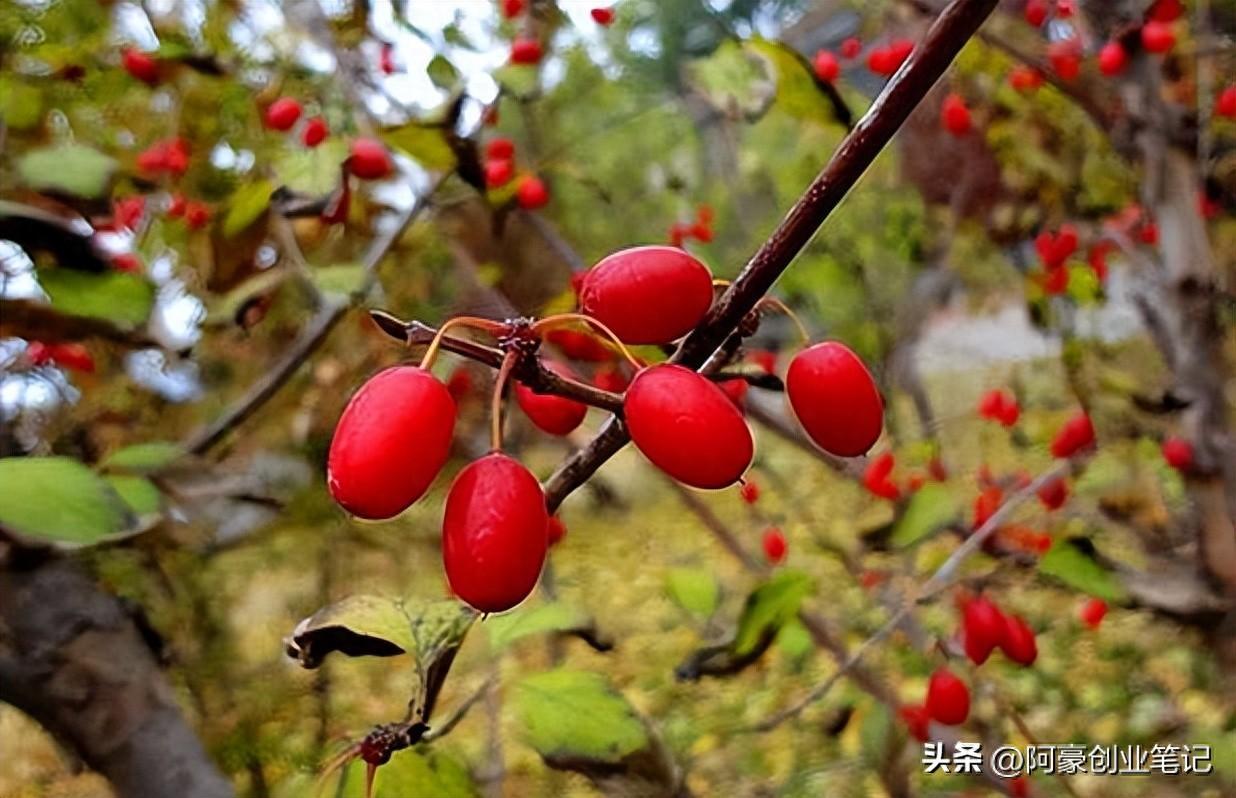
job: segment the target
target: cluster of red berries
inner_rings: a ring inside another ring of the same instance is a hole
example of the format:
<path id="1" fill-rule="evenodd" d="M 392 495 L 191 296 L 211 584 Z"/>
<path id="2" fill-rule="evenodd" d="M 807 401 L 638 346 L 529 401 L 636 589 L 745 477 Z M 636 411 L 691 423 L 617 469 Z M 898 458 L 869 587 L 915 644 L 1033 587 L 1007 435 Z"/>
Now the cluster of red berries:
<path id="1" fill-rule="evenodd" d="M 279 97 L 267 107 L 264 116 L 264 123 L 269 129 L 281 132 L 289 132 L 301 118 L 303 110 L 299 101 L 290 97 Z M 329 136 L 329 127 L 322 115 L 307 119 L 301 130 L 301 141 L 306 147 L 315 148 Z"/>
<path id="2" fill-rule="evenodd" d="M 868 69 L 876 74 L 883 76 L 891 76 L 913 52 L 915 45 L 912 40 L 904 38 L 897 38 L 885 45 L 874 48 L 869 52 L 866 61 Z"/>
<path id="3" fill-rule="evenodd" d="M 870 459 L 863 472 L 861 481 L 865 489 L 873 495 L 891 501 L 898 501 L 904 493 L 912 494 L 920 489 L 930 479 L 941 483 L 948 479 L 948 472 L 942 460 L 937 455 L 928 461 L 925 473 L 919 470 L 912 471 L 905 479 L 903 490 L 892 477 L 896 464 L 895 456 L 890 452 L 885 452 Z"/>
<path id="4" fill-rule="evenodd" d="M 978 413 L 981 418 L 999 423 L 1005 427 L 1011 427 L 1016 424 L 1020 416 L 1020 406 L 1015 396 L 1009 391 L 998 389 L 993 389 L 984 393 L 980 399 L 978 406 Z"/>
<path id="5" fill-rule="evenodd" d="M 711 206 L 703 204 L 696 208 L 696 217 L 694 222 L 674 222 L 669 229 L 669 242 L 671 246 L 682 247 L 687 240 L 693 238 L 702 243 L 710 243 L 713 238 L 713 230 L 714 212 Z"/>
<path id="6" fill-rule="evenodd" d="M 149 177 L 164 174 L 174 177 L 180 177 L 188 170 L 190 151 L 188 142 L 181 136 L 156 142 L 137 155 L 136 164 L 138 170 Z"/>
<path id="7" fill-rule="evenodd" d="M 484 168 L 486 186 L 490 189 L 500 188 L 510 182 L 515 174 L 515 145 L 511 139 L 504 137 L 495 137 L 486 144 Z M 520 177 L 515 189 L 515 199 L 520 207 L 529 210 L 540 208 L 547 204 L 550 198 L 548 189 L 542 180 L 530 174 Z"/>

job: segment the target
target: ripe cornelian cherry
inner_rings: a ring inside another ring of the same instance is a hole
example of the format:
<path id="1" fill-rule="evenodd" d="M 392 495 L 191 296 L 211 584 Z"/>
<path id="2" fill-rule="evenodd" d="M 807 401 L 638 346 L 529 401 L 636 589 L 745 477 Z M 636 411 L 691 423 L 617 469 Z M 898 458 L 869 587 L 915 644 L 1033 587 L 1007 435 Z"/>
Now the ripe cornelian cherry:
<path id="1" fill-rule="evenodd" d="M 787 552 L 787 542 L 781 529 L 775 526 L 766 528 L 762 537 L 762 547 L 766 559 L 770 564 L 777 565 L 783 561 Z"/>
<path id="2" fill-rule="evenodd" d="M 451 372 L 446 383 L 447 390 L 457 405 L 470 395 L 474 389 L 473 377 L 467 366 L 461 364 Z"/>
<path id="3" fill-rule="evenodd" d="M 1041 503 L 1049 510 L 1055 510 L 1061 507 L 1068 499 L 1069 492 L 1067 482 L 1062 478 L 1056 478 L 1046 483 L 1038 489 L 1037 495 Z"/>
<path id="4" fill-rule="evenodd" d="M 1236 119 L 1236 85 L 1225 87 L 1217 98 L 1215 106 L 1215 114 L 1232 119 Z"/>
<path id="5" fill-rule="evenodd" d="M 487 188 L 494 189 L 507 184 L 512 178 L 514 174 L 513 162 L 507 159 L 497 159 L 495 160 L 487 160 L 484 166 L 485 180 Z"/>
<path id="6" fill-rule="evenodd" d="M 700 374 L 678 365 L 662 364 L 644 369 L 637 374 L 626 391 L 624 403 L 625 419 L 632 439 L 636 446 L 655 466 L 682 483 L 701 489 L 720 489 L 737 482 L 750 465 L 754 454 L 754 442 L 749 428 L 741 413 L 717 385 Z"/>
<path id="7" fill-rule="evenodd" d="M 725 380 L 717 383 L 718 385 L 736 407 L 741 410 L 745 408 L 745 401 L 749 388 L 747 381 L 741 378 L 734 378 Z"/>
<path id="8" fill-rule="evenodd" d="M 540 575 L 547 552 L 549 519 L 541 486 L 533 474 L 516 460 L 500 452 L 492 452 L 462 468 L 451 486 L 447 497 L 443 527 L 443 558 L 446 573 L 452 592 L 481 613 L 501 612 L 516 606 L 532 592 Z"/>
<path id="9" fill-rule="evenodd" d="M 311 118 L 307 121 L 301 135 L 302 143 L 306 146 L 312 148 L 317 146 L 329 135 L 329 128 L 325 119 L 320 116 Z"/>
<path id="10" fill-rule="evenodd" d="M 839 49 L 842 56 L 847 59 L 852 59 L 856 57 L 861 53 L 862 45 L 860 40 L 855 37 L 849 37 L 842 42 Z"/>
<path id="11" fill-rule="evenodd" d="M 1160 54 L 1168 52 L 1175 44 L 1175 35 L 1169 23 L 1152 20 L 1145 23 L 1141 30 L 1141 40 L 1143 48 L 1149 53 Z"/>
<path id="12" fill-rule="evenodd" d="M 677 339 L 695 327 L 708 311 L 713 299 L 712 275 L 704 264 L 682 249 L 666 246 L 643 246 L 618 251 L 606 257 L 585 273 L 579 289 L 579 301 L 582 312 L 596 319 L 613 331 L 620 340 L 629 344 L 664 344 Z"/>
<path id="13" fill-rule="evenodd" d="M 813 59 L 812 64 L 815 75 L 822 81 L 829 83 L 835 82 L 840 73 L 840 66 L 836 57 L 830 52 L 826 50 L 818 50 Z"/>
<path id="14" fill-rule="evenodd" d="M 541 60 L 543 53 L 540 42 L 534 38 L 517 37 L 512 43 L 510 51 L 510 60 L 513 64 L 526 65 L 535 65 Z"/>
<path id="15" fill-rule="evenodd" d="M 393 164 L 385 147 L 377 140 L 370 138 L 358 138 L 352 142 L 349 163 L 350 171 L 359 178 L 367 180 L 381 179 L 390 175 L 393 170 Z"/>
<path id="16" fill-rule="evenodd" d="M 515 154 L 515 145 L 511 139 L 504 137 L 497 137 L 488 142 L 485 150 L 486 158 L 490 160 L 509 160 L 513 158 Z"/>
<path id="17" fill-rule="evenodd" d="M 590 9 L 590 16 L 596 23 L 602 26 L 608 26 L 614 21 L 615 13 L 612 8 L 600 7 Z"/>
<path id="18" fill-rule="evenodd" d="M 26 354 L 33 366 L 55 365 L 70 370 L 87 373 L 94 373 L 96 366 L 95 361 L 89 351 L 84 345 L 76 342 L 46 343 L 39 341 L 32 341 L 27 345 Z"/>
<path id="19" fill-rule="evenodd" d="M 594 373 L 593 383 L 596 387 L 613 393 L 623 393 L 629 384 L 629 380 L 618 368 L 611 366 L 603 366 Z"/>
<path id="20" fill-rule="evenodd" d="M 560 436 L 566 435 L 575 430 L 583 421 L 587 412 L 587 406 L 577 401 L 553 394 L 537 393 L 522 383 L 517 382 L 514 390 L 518 404 L 535 426 L 547 433 Z M 577 376 L 566 365 L 553 361 L 544 361 L 546 368 L 562 377 L 578 380 Z"/>
<path id="21" fill-rule="evenodd" d="M 1161 452 L 1166 462 L 1173 468 L 1179 471 L 1187 471 L 1193 466 L 1194 454 L 1192 444 L 1187 440 L 1178 436 L 1170 436 L 1162 442 Z"/>
<path id="22" fill-rule="evenodd" d="M 1037 645 L 1034 632 L 1020 616 L 1010 615 L 1006 617 L 1006 625 L 1004 633 L 999 645 L 1002 651 L 1009 660 L 1024 666 L 1028 666 L 1033 664 L 1037 657 Z"/>
<path id="23" fill-rule="evenodd" d="M 1184 10 L 1181 0 L 1157 0 L 1151 6 L 1148 12 L 1150 18 L 1157 21 L 1166 23 L 1174 21 L 1180 17 Z"/>
<path id="24" fill-rule="evenodd" d="M 786 375 L 786 389 L 793 411 L 806 432 L 817 445 L 835 455 L 851 457 L 866 453 L 880 436 L 883 422 L 883 401 L 868 369 L 854 352 L 840 342 L 826 341 L 814 345 L 800 352 L 793 358 Z"/>
<path id="25" fill-rule="evenodd" d="M 962 641 L 965 652 L 971 661 L 977 665 L 983 664 L 1004 638 L 1006 623 L 1003 613 L 989 600 L 981 595 L 966 602 L 962 611 Z"/>
<path id="26" fill-rule="evenodd" d="M 142 264 L 138 256 L 133 253 L 123 253 L 112 256 L 111 261 L 112 268 L 120 272 L 135 273 L 142 271 Z"/>
<path id="27" fill-rule="evenodd" d="M 502 0 L 502 13 L 505 18 L 511 19 L 517 16 L 523 11 L 525 4 L 525 0 Z"/>
<path id="28" fill-rule="evenodd" d="M 1019 404 L 1011 392 L 995 389 L 985 392 L 981 398 L 978 407 L 979 415 L 985 419 L 996 421 L 1006 427 L 1010 427 L 1016 424 L 1020 414 Z"/>
<path id="29" fill-rule="evenodd" d="M 1076 79 L 1080 73 L 1080 68 L 1082 59 L 1080 42 L 1076 37 L 1052 42 L 1047 49 L 1048 59 L 1057 75 L 1063 80 L 1068 81 Z"/>
<path id="30" fill-rule="evenodd" d="M 301 104 L 293 98 L 287 97 L 281 97 L 273 102 L 267 109 L 264 117 L 266 126 L 271 129 L 279 131 L 286 131 L 291 129 L 299 118 L 302 112 Z"/>
<path id="31" fill-rule="evenodd" d="M 597 337 L 589 333 L 570 329 L 556 329 L 548 331 L 544 334 L 544 340 L 560 349 L 564 355 L 573 360 L 602 363 L 610 361 L 613 357 L 613 352 Z"/>
<path id="32" fill-rule="evenodd" d="M 752 480 L 748 479 L 740 486 L 740 496 L 745 503 L 752 505 L 758 501 L 760 496 L 760 489 L 758 483 Z"/>
<path id="33" fill-rule="evenodd" d="M 328 455 L 327 472 L 329 490 L 336 501 L 353 515 L 367 519 L 388 519 L 400 513 L 424 494 L 449 457 L 457 408 L 446 387 L 429 372 L 418 367 L 402 366 L 386 369 L 368 380 L 349 401 L 336 427 Z"/>
<path id="34" fill-rule="evenodd" d="M 930 738 L 930 722 L 931 718 L 925 705 L 917 704 L 913 705 L 902 705 L 898 710 L 899 717 L 906 726 L 910 735 L 921 742 L 927 742 Z"/>
<path id="35" fill-rule="evenodd" d="M 1078 412 L 1067 421 L 1057 432 L 1050 444 L 1050 451 L 1054 458 L 1068 458 L 1093 445 L 1095 441 L 1095 433 L 1090 417 L 1084 412 Z"/>
<path id="36" fill-rule="evenodd" d="M 1089 598 L 1083 603 L 1079 609 L 1079 618 L 1086 626 L 1093 630 L 1098 628 L 1107 613 L 1108 609 L 1106 602 L 1098 598 Z"/>
<path id="37" fill-rule="evenodd" d="M 548 189 L 542 180 L 535 176 L 530 175 L 521 178 L 516 187 L 516 199 L 519 206 L 526 210 L 534 210 L 545 206 L 549 201 L 550 197 Z"/>
<path id="38" fill-rule="evenodd" d="M 1041 26 L 1046 19 L 1048 12 L 1048 7 L 1045 0 L 1028 0 L 1024 10 L 1024 17 L 1028 24 L 1036 28 Z"/>
<path id="39" fill-rule="evenodd" d="M 547 528 L 547 544 L 552 547 L 558 543 L 565 537 L 567 530 L 565 525 L 556 514 L 548 517 Z"/>
<path id="40" fill-rule="evenodd" d="M 1057 0 L 1056 5 L 1056 17 L 1063 19 L 1067 19 L 1073 16 L 1076 12 L 1076 5 L 1075 0 Z"/>
<path id="41" fill-rule="evenodd" d="M 973 520 L 972 529 L 976 530 L 983 526 L 999 508 L 1003 502 L 1004 492 L 998 485 L 989 485 L 982 490 L 975 500 L 973 507 Z"/>
<path id="42" fill-rule="evenodd" d="M 970 707 L 970 693 L 965 683 L 946 667 L 940 667 L 930 677 L 925 705 L 928 713 L 933 720 L 946 725 L 958 725 L 965 722 L 968 716 Z"/>
<path id="43" fill-rule="evenodd" d="M 122 65 L 126 72 L 134 78 L 150 85 L 156 85 L 159 81 L 159 64 L 156 58 L 132 47 L 123 49 L 121 58 Z"/>
<path id="44" fill-rule="evenodd" d="M 1022 93 L 1032 93 L 1041 87 L 1044 81 L 1042 74 L 1039 70 L 1029 66 L 1018 66 L 1009 72 L 1009 82 L 1013 89 Z"/>
<path id="45" fill-rule="evenodd" d="M 1101 48 L 1098 57 L 1098 64 L 1101 73 L 1107 76 L 1113 76 L 1123 72 L 1127 64 L 1127 54 L 1122 45 L 1117 41 L 1110 41 Z"/>
<path id="46" fill-rule="evenodd" d="M 960 96 L 954 93 L 949 93 L 942 104 L 941 119 L 943 127 L 951 134 L 958 137 L 964 136 L 970 132 L 972 125 L 970 113 L 963 100 Z"/>
<path id="47" fill-rule="evenodd" d="M 885 452 L 869 461 L 863 473 L 862 481 L 865 488 L 874 495 L 894 502 L 900 498 L 900 491 L 896 485 L 890 478 L 891 473 L 895 465 L 895 459 L 891 452 Z"/>

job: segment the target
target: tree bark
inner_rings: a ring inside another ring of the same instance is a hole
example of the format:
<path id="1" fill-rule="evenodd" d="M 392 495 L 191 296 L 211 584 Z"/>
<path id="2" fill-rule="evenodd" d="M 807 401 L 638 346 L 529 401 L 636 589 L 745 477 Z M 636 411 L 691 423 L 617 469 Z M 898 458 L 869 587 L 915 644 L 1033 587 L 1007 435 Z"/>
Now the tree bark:
<path id="1" fill-rule="evenodd" d="M 31 716 L 86 765 L 104 775 L 120 798 L 229 798 L 235 794 L 228 780 L 217 770 L 183 716 L 146 637 L 119 600 L 103 591 L 81 566 L 69 560 L 36 555 L 36 559 L 9 563 L 0 572 L 0 699 Z"/>

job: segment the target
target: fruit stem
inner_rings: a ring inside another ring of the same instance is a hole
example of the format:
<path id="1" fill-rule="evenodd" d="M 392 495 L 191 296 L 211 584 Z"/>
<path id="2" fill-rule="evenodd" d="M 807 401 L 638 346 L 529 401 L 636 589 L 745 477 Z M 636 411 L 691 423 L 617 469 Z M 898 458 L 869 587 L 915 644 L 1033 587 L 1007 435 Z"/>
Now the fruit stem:
<path id="1" fill-rule="evenodd" d="M 810 342 L 811 338 L 799 316 L 780 300 L 774 297 L 766 296 L 760 300 L 759 305 L 768 305 L 776 309 L 785 315 L 793 322 L 805 344 Z"/>
<path id="2" fill-rule="evenodd" d="M 540 333 L 552 326 L 557 326 L 565 322 L 581 322 L 592 326 L 601 332 L 610 339 L 609 343 L 618 349 L 623 356 L 637 372 L 642 369 L 644 364 L 637 360 L 612 331 L 601 322 L 587 315 L 576 313 L 563 313 L 553 315 L 537 321 L 532 326 L 533 333 Z"/>
<path id="3" fill-rule="evenodd" d="M 514 350 L 506 352 L 496 378 L 491 404 L 491 449 L 496 452 L 501 451 L 502 437 L 502 424 L 503 390 L 508 379 L 519 356 L 519 351 Z"/>
<path id="4" fill-rule="evenodd" d="M 427 370 L 432 369 L 444 335 L 454 326 L 464 326 L 483 330 L 493 335 L 500 335 L 506 329 L 504 324 L 488 319 L 469 316 L 457 316 L 447 320 L 441 325 L 427 348 L 420 364 L 420 368 Z"/>

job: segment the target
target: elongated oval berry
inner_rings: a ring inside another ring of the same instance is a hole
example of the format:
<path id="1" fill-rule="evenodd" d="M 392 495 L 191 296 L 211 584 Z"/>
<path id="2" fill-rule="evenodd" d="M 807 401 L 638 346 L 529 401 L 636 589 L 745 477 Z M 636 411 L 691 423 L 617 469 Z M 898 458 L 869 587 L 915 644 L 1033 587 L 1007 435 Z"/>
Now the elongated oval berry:
<path id="1" fill-rule="evenodd" d="M 1141 30 L 1141 40 L 1143 48 L 1148 52 L 1158 54 L 1165 53 L 1174 47 L 1176 39 L 1170 24 L 1155 20 L 1151 20 L 1144 25 Z"/>
<path id="2" fill-rule="evenodd" d="M 926 703 L 927 714 L 934 720 L 945 725 L 958 725 L 965 722 L 968 716 L 970 707 L 970 693 L 964 682 L 946 667 L 940 667 L 931 675 L 929 682 Z"/>
<path id="3" fill-rule="evenodd" d="M 304 145 L 311 148 L 318 146 L 329 134 L 329 127 L 325 119 L 320 116 L 311 118 L 307 121 L 301 134 L 301 138 Z"/>
<path id="4" fill-rule="evenodd" d="M 1041 26 L 1046 19 L 1048 12 L 1048 8 L 1045 0 L 1028 0 L 1024 10 L 1024 15 L 1027 23 L 1036 28 Z"/>
<path id="5" fill-rule="evenodd" d="M 155 57 L 134 48 L 128 47 L 123 50 L 121 58 L 123 68 L 133 77 L 150 85 L 156 85 L 159 81 L 159 63 Z"/>
<path id="6" fill-rule="evenodd" d="M 696 488 L 719 489 L 735 483 L 751 465 L 755 446 L 750 430 L 741 413 L 718 386 L 700 374 L 678 365 L 663 364 L 647 368 L 637 374 L 626 391 L 624 404 L 625 418 L 632 440 L 640 451 L 656 466 L 678 481 Z"/>
<path id="7" fill-rule="evenodd" d="M 368 180 L 381 179 L 390 175 L 394 167 L 385 146 L 375 139 L 369 138 L 359 138 L 352 142 L 349 163 L 350 171 L 359 178 Z"/>
<path id="8" fill-rule="evenodd" d="M 963 609 L 962 641 L 965 652 L 974 664 L 982 665 L 1004 638 L 1006 623 L 1003 613 L 989 600 L 980 596 L 967 602 Z"/>
<path id="9" fill-rule="evenodd" d="M 449 455 L 457 408 L 445 386 L 425 369 L 403 366 L 384 370 L 367 381 L 348 402 L 335 429 L 328 456 L 327 475 L 329 490 L 336 501 L 352 514 L 365 519 L 386 519 L 397 515 L 422 496 L 443 467 Z"/>
<path id="10" fill-rule="evenodd" d="M 543 431 L 553 435 L 566 435 L 575 430 L 583 421 L 587 412 L 587 406 L 577 401 L 553 394 L 537 393 L 522 383 L 517 382 L 514 390 L 518 404 L 534 425 Z M 577 376 L 565 365 L 552 361 L 545 361 L 546 368 L 563 377 L 578 380 Z"/>
<path id="11" fill-rule="evenodd" d="M 539 578 L 547 552 L 549 519 L 541 486 L 533 474 L 519 462 L 501 452 L 492 452 L 462 469 L 451 486 L 446 502 L 443 530 L 443 557 L 446 574 L 452 590 L 459 598 L 482 613 L 501 612 L 516 606 L 532 592 Z"/>
<path id="12" fill-rule="evenodd" d="M 866 453 L 880 436 L 883 420 L 883 402 L 870 373 L 855 353 L 839 342 L 828 341 L 813 345 L 794 357 L 787 372 L 786 389 L 793 410 L 803 428 L 817 445 L 835 455 L 851 457 Z"/>
<path id="13" fill-rule="evenodd" d="M 301 104 L 293 98 L 287 97 L 281 97 L 273 102 L 267 109 L 265 115 L 265 123 L 268 128 L 279 131 L 286 131 L 292 128 L 301 115 L 302 111 Z"/>
<path id="14" fill-rule="evenodd" d="M 1102 599 L 1096 598 L 1088 598 L 1081 606 L 1079 610 L 1079 617 L 1086 626 L 1093 630 L 1098 629 L 1108 610 L 1108 605 Z"/>
<path id="15" fill-rule="evenodd" d="M 1037 495 L 1041 503 L 1049 510 L 1055 510 L 1061 507 L 1067 501 L 1069 493 L 1067 482 L 1062 478 L 1056 478 L 1042 485 L 1037 491 Z"/>
<path id="16" fill-rule="evenodd" d="M 1070 418 L 1058 431 L 1051 441 L 1050 450 L 1054 458 L 1067 458 L 1093 445 L 1095 441 L 1095 433 L 1090 417 L 1084 412 L 1079 412 Z"/>
<path id="17" fill-rule="evenodd" d="M 1107 76 L 1113 76 L 1123 72 L 1127 64 L 1127 54 L 1120 42 L 1113 40 L 1105 44 L 1099 52 L 1098 63 L 1101 73 Z"/>
<path id="18" fill-rule="evenodd" d="M 517 37 L 512 43 L 510 51 L 510 60 L 513 64 L 526 65 L 532 65 L 537 63 L 541 60 L 543 52 L 540 42 L 536 39 L 521 37 Z"/>
<path id="19" fill-rule="evenodd" d="M 1024 666 L 1031 666 L 1037 658 L 1037 645 L 1034 632 L 1024 620 L 1018 616 L 1011 615 L 1006 617 L 1006 628 L 1000 643 L 1000 647 L 1004 654 L 1012 661 Z"/>
<path id="20" fill-rule="evenodd" d="M 930 738 L 930 722 L 931 718 L 926 707 L 920 704 L 904 705 L 899 708 L 898 713 L 901 720 L 906 726 L 910 735 L 921 742 L 927 742 Z"/>
<path id="21" fill-rule="evenodd" d="M 626 344 L 659 344 L 671 342 L 694 328 L 708 311 L 713 299 L 712 275 L 705 265 L 685 251 L 670 246 L 643 246 L 618 251 L 604 258 L 584 275 L 579 292 L 580 310 L 609 327 Z"/>

